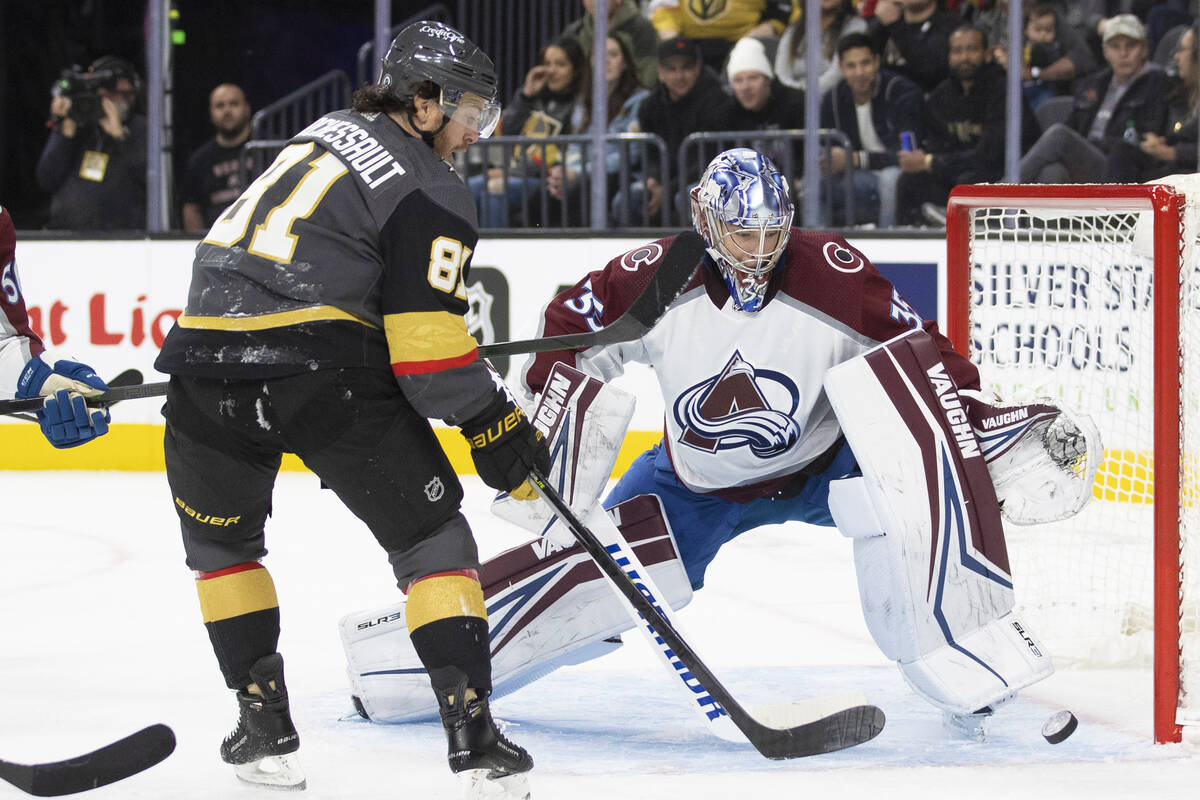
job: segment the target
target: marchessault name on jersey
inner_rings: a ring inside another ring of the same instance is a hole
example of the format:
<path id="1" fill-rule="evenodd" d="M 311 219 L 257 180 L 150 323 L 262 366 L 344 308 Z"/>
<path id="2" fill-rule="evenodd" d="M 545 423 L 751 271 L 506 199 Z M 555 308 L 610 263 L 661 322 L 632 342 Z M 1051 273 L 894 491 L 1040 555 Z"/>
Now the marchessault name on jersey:
<path id="1" fill-rule="evenodd" d="M 405 170 L 376 138 L 353 121 L 328 117 L 322 117 L 299 133 L 296 138 L 309 138 L 321 142 L 329 149 L 338 154 L 342 161 L 357 172 L 365 184 L 372 189 L 377 188 L 393 177 L 405 174 Z"/>

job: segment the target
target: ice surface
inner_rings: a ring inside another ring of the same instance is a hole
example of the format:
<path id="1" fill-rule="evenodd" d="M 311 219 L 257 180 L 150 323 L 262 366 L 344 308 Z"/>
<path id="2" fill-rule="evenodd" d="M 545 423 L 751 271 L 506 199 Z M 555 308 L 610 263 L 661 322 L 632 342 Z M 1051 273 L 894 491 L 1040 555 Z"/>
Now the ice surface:
<path id="1" fill-rule="evenodd" d="M 939 713 L 912 694 L 871 643 L 859 613 L 848 542 L 833 531 L 796 524 L 757 530 L 728 545 L 708 572 L 707 585 L 681 614 L 695 648 L 746 706 L 861 689 L 889 715 L 886 729 L 876 740 L 851 750 L 792 762 L 768 762 L 749 746 L 731 745 L 708 735 L 636 634 L 614 655 L 551 676 L 495 703 L 495 714 L 536 759 L 531 783 L 536 800 L 620 798 L 917 798 L 1183 798 L 1200 792 L 1200 747 L 1150 745 L 1150 683 L 1145 671 L 1061 671 L 997 713 L 985 744 L 953 738 L 942 730 Z M 153 473 L 0 473 L 0 623 L 3 645 L 0 672 L 0 758 L 25 762 L 57 760 L 87 751 L 156 721 L 170 724 L 180 741 L 174 755 L 148 772 L 87 794 L 95 798 L 279 798 L 278 793 L 239 784 L 216 750 L 236 717 L 236 704 L 221 680 L 205 633 L 164 475 Z M 281 601 L 285 660 L 309 788 L 298 800 L 454 799 L 458 789 L 446 766 L 439 725 L 378 726 L 352 715 L 336 621 L 348 611 L 385 605 L 397 597 L 388 563 L 364 527 L 308 474 L 281 474 L 268 531 L 268 559 Z M 467 510 L 485 555 L 522 541 L 526 535 L 487 513 L 490 492 L 469 476 Z M 1075 711 L 1080 729 L 1062 745 L 1050 746 L 1039 735 L 1043 720 L 1060 707 Z M 0 797 L 22 795 L 0 783 Z"/>

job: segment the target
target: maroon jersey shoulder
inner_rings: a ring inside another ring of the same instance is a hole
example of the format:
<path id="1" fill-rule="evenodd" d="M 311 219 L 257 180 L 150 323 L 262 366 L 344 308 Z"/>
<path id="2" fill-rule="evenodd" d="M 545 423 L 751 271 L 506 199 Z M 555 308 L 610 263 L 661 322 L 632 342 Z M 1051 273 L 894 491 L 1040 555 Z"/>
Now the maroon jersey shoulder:
<path id="1" fill-rule="evenodd" d="M 948 339 L 939 333 L 934 320 L 924 320 L 864 254 L 837 234 L 793 229 L 786 252 L 787 264 L 778 290 L 874 342 L 883 342 L 914 328 L 922 328 L 933 337 L 951 373 L 961 388 L 978 388 L 978 371 L 966 358 L 954 350 Z"/>
<path id="2" fill-rule="evenodd" d="M 23 295 L 16 276 L 15 253 L 15 229 L 7 209 L 0 207 L 0 306 L 7 324 L 0 326 L 0 337 L 16 335 L 29 339 L 32 356 L 40 354 L 44 349 L 41 341 L 31 328 Z"/>
<path id="3" fill-rule="evenodd" d="M 590 272 L 572 286 L 559 293 L 546 307 L 542 323 L 542 335 L 549 336 L 598 330 L 619 318 L 642 293 L 660 264 L 675 237 L 671 236 L 649 242 L 624 252 L 608 261 L 604 267 Z M 564 350 L 538 354 L 526 368 L 523 380 L 531 391 L 540 391 L 553 364 L 560 361 L 575 367 L 575 351 Z M 688 288 L 698 283 L 699 277 L 694 277 Z"/>

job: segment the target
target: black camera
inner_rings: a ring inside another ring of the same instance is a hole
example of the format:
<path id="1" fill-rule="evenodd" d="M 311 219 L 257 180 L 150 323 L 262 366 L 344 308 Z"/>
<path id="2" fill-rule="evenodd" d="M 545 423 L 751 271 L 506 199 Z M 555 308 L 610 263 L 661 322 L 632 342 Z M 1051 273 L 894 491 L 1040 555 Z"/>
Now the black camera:
<path id="1" fill-rule="evenodd" d="M 53 97 L 65 97 L 72 102 L 67 116 L 75 121 L 78 126 L 83 127 L 97 123 L 103 115 L 103 109 L 97 89 L 112 85 L 121 75 L 115 70 L 103 70 L 92 72 L 83 72 L 76 68 L 64 70 L 52 86 L 51 93 Z"/>

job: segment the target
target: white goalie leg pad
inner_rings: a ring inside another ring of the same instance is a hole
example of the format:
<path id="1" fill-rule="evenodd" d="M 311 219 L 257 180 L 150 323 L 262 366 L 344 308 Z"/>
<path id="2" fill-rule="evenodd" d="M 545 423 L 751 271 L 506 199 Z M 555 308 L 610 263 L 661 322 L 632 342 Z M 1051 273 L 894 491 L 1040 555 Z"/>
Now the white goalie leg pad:
<path id="1" fill-rule="evenodd" d="M 562 666 L 596 658 L 621 645 L 605 640 L 631 628 L 629 616 L 592 559 L 578 545 L 560 549 L 551 540 L 539 538 L 502 553 L 482 564 L 481 578 L 488 615 L 493 677 L 493 698 L 508 694 Z M 411 643 L 405 620 L 405 603 L 401 602 L 383 608 L 346 615 L 339 624 L 351 688 L 361 710 L 373 722 L 394 723 L 437 717 L 437 705 L 425 670 Z M 673 609 L 681 608 L 691 600 L 692 590 L 658 497 L 642 494 L 588 518 L 588 525 L 615 524 L 641 560 Z"/>
<path id="2" fill-rule="evenodd" d="M 551 454 L 551 467 L 547 477 L 577 517 L 584 518 L 599 497 L 612 473 L 618 453 L 634 411 L 635 399 L 633 395 L 589 376 L 561 362 L 554 365 L 529 420 L 544 434 Z M 492 510 L 499 517 L 553 540 L 561 547 L 572 547 L 576 540 L 545 499 L 519 501 L 502 492 L 493 503 Z"/>
<path id="3" fill-rule="evenodd" d="M 884 654 L 897 661 L 913 688 L 937 707 L 963 714 L 1003 700 L 1053 672 L 1051 660 L 1040 647 L 1032 648 L 1012 627 L 1013 589 L 999 506 L 981 451 L 954 385 L 930 336 L 919 330 L 909 332 L 831 369 L 825 377 L 825 389 L 862 471 L 862 477 L 832 483 L 829 507 L 840 530 L 853 537 L 860 596 L 868 629 Z M 872 518 L 855 505 L 870 505 Z"/>

